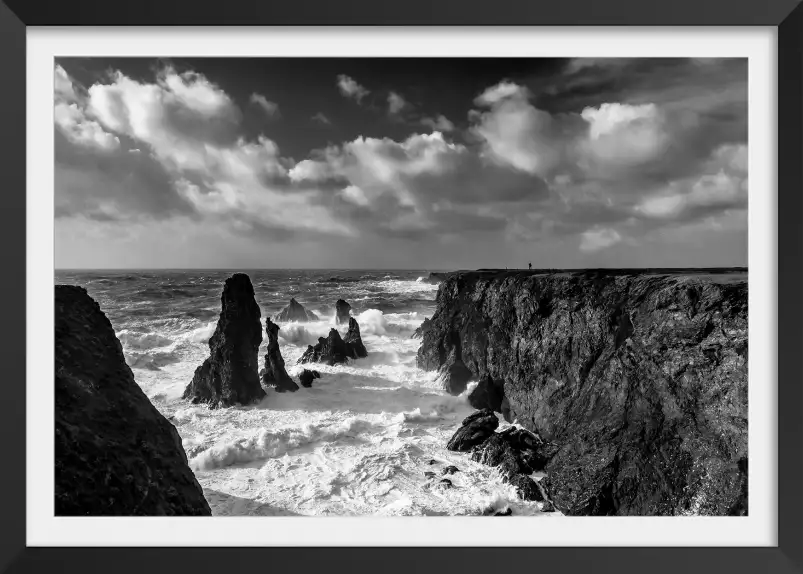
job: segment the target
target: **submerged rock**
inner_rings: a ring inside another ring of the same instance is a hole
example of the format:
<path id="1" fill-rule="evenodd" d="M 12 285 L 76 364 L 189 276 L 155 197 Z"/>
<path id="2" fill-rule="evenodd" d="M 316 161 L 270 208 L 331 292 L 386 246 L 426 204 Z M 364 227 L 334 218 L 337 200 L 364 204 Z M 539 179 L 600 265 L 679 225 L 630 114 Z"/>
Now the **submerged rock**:
<path id="1" fill-rule="evenodd" d="M 314 379 L 320 378 L 320 374 L 317 370 L 312 370 L 304 369 L 299 376 L 299 381 L 303 387 L 310 388 Z"/>
<path id="2" fill-rule="evenodd" d="M 505 509 L 494 513 L 494 516 L 508 516 L 512 515 L 512 510 L 509 506 Z"/>
<path id="3" fill-rule="evenodd" d="M 262 376 L 262 384 L 268 387 L 272 387 L 278 392 L 293 392 L 297 391 L 299 387 L 286 371 L 278 340 L 278 334 L 280 327 L 268 318 L 266 320 L 266 331 L 269 341 L 267 351 L 264 357 L 264 362 L 265 366 Z"/>
<path id="4" fill-rule="evenodd" d="M 451 475 L 456 473 L 460 471 L 459 470 L 456 466 L 452 465 L 449 465 L 442 470 L 442 474 L 445 475 Z"/>
<path id="5" fill-rule="evenodd" d="M 208 403 L 212 408 L 240 404 L 248 404 L 263 398 L 265 393 L 260 384 L 258 372 L 258 350 L 262 340 L 261 313 L 254 297 L 254 290 L 248 275 L 237 273 L 226 280 L 221 297 L 222 308 L 215 332 L 209 340 L 210 356 L 196 370 L 192 380 L 183 393 L 183 399 L 191 399 L 193 403 Z"/>
<path id="6" fill-rule="evenodd" d="M 437 371 L 449 366 L 449 357 L 456 353 L 479 380 L 504 381 L 504 397 L 500 408 L 555 447 L 546 465 L 552 499 L 557 509 L 568 515 L 716 515 L 747 513 L 746 466 L 738 462 L 747 456 L 748 290 L 746 269 L 658 270 L 644 269 L 543 272 L 495 271 L 459 272 L 444 279 L 439 288 L 435 312 L 417 355 L 419 368 Z"/>
<path id="7" fill-rule="evenodd" d="M 274 321 L 283 322 L 300 322 L 317 321 L 318 317 L 315 313 L 306 310 L 301 304 L 297 302 L 295 298 L 292 298 L 287 306 L 274 316 Z"/>
<path id="8" fill-rule="evenodd" d="M 499 424 L 498 419 L 494 413 L 488 409 L 484 409 L 471 414 L 462 421 L 462 425 L 455 433 L 447 444 L 447 449 L 453 451 L 458 451 L 467 452 L 473 447 L 483 442 L 492 435 Z"/>
<path id="9" fill-rule="evenodd" d="M 344 299 L 340 299 L 335 303 L 336 313 L 336 324 L 343 324 L 348 323 L 350 317 L 350 313 L 351 307 Z"/>
<path id="10" fill-rule="evenodd" d="M 55 289 L 55 512 L 56 516 L 212 515 L 201 487 L 190 468 L 177 430 L 150 402 L 134 379 L 133 373 L 126 363 L 120 343 L 110 322 L 98 305 L 82 287 L 57 285 Z"/>
<path id="11" fill-rule="evenodd" d="M 349 317 L 349 328 L 344 340 L 345 343 L 350 351 L 350 357 L 355 359 L 367 357 L 367 351 L 361 339 L 360 330 L 358 323 L 353 317 Z"/>
<path id="12" fill-rule="evenodd" d="M 425 471 L 424 474 L 426 477 L 430 479 L 435 478 L 436 474 L 435 472 L 429 471 Z"/>
<path id="13" fill-rule="evenodd" d="M 441 488 L 450 489 L 448 488 L 453 488 L 453 484 L 451 480 L 444 478 L 439 481 L 437 485 Z"/>

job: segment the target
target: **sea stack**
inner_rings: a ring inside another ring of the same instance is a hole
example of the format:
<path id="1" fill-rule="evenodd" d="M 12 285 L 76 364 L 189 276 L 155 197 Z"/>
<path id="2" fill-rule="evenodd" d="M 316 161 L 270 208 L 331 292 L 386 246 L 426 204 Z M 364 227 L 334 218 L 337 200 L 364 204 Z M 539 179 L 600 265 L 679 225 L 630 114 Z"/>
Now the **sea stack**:
<path id="1" fill-rule="evenodd" d="M 264 371 L 262 377 L 262 382 L 264 386 L 274 387 L 277 392 L 296 391 L 300 388 L 288 374 L 285 369 L 285 364 L 279 347 L 278 336 L 279 326 L 267 318 L 266 321 L 266 332 L 269 340 L 267 352 L 264 357 Z"/>
<path id="2" fill-rule="evenodd" d="M 55 515 L 60 516 L 145 516 L 212 515 L 201 486 L 191 471 L 178 431 L 150 402 L 134 379 L 133 373 L 126 363 L 120 343 L 110 322 L 98 305 L 81 286 L 56 285 L 55 290 Z"/>
<path id="3" fill-rule="evenodd" d="M 209 341 L 210 355 L 196 370 L 192 380 L 184 391 L 183 398 L 191 399 L 193 403 L 208 403 L 212 408 L 252 403 L 264 397 L 265 393 L 260 384 L 258 372 L 258 351 L 262 338 L 261 315 L 259 307 L 255 300 L 253 287 L 248 275 L 238 273 L 226 280 L 221 298 L 222 309 L 216 329 Z"/>
<path id="4" fill-rule="evenodd" d="M 318 362 L 330 365 L 345 363 L 349 360 L 367 357 L 367 351 L 361 339 L 358 322 L 353 318 L 349 318 L 349 329 L 344 340 L 336 329 L 332 328 L 326 338 L 320 338 L 315 346 L 310 345 L 299 360 L 299 364 Z"/>
<path id="5" fill-rule="evenodd" d="M 349 328 L 344 340 L 349 350 L 351 358 L 362 358 L 367 357 L 367 351 L 361 339 L 360 330 L 358 323 L 352 316 L 349 320 Z"/>
<path id="6" fill-rule="evenodd" d="M 344 300 L 340 299 L 336 303 L 336 324 L 345 324 L 349 322 L 351 306 Z"/>
<path id="7" fill-rule="evenodd" d="M 295 298 L 291 298 L 289 303 L 287 306 L 274 316 L 273 320 L 279 322 L 300 322 L 317 321 L 318 317 L 315 313 L 306 310 L 301 304 L 297 302 Z"/>

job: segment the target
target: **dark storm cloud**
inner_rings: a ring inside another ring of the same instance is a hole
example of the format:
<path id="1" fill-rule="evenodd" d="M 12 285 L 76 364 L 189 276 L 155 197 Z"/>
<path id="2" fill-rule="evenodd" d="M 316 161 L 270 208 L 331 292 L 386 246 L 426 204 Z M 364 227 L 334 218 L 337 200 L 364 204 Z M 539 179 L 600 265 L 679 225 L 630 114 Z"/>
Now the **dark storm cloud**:
<path id="1" fill-rule="evenodd" d="M 93 219 L 124 219 L 131 216 L 150 216 L 160 219 L 194 212 L 194 207 L 175 192 L 170 177 L 161 164 L 144 152 L 121 149 L 112 153 L 97 153 L 72 144 L 56 129 L 55 136 L 55 200 L 57 218 L 81 213 Z"/>

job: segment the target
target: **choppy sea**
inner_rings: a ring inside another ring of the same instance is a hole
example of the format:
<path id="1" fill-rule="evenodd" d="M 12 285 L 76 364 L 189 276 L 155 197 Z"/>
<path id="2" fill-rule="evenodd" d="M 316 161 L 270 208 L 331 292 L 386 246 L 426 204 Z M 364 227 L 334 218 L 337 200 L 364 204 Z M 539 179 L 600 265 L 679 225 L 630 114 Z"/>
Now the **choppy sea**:
<path id="1" fill-rule="evenodd" d="M 488 508 L 502 509 L 509 505 L 514 515 L 539 514 L 539 503 L 521 501 L 494 469 L 471 461 L 467 454 L 448 452 L 444 446 L 464 418 L 473 411 L 465 399 L 474 385 L 458 398 L 443 392 L 435 374 L 416 368 L 416 354 L 421 340 L 410 338 L 417 327 L 434 313 L 437 285 L 426 283 L 427 271 L 327 270 L 238 270 L 250 276 L 263 319 L 280 311 L 293 297 L 321 318 L 316 323 L 280 323 L 280 347 L 290 375 L 294 377 L 302 370 L 296 362 L 306 348 L 334 327 L 335 300 L 345 298 L 358 322 L 369 357 L 338 366 L 316 365 L 323 377 L 294 393 L 269 393 L 258 405 L 211 410 L 180 398 L 196 367 L 208 356 L 208 340 L 216 326 L 223 283 L 234 271 L 212 270 L 142 271 L 57 271 L 56 284 L 83 285 L 111 320 L 136 380 L 157 409 L 174 423 L 182 438 L 190 464 L 215 515 L 478 515 Z M 450 476 L 454 488 L 438 487 L 442 469 L 454 464 L 460 471 Z M 260 367 L 267 344 L 266 338 L 260 351 Z M 428 478 L 424 472 L 435 472 L 436 478 Z M 500 417 L 500 431 L 507 425 Z"/>

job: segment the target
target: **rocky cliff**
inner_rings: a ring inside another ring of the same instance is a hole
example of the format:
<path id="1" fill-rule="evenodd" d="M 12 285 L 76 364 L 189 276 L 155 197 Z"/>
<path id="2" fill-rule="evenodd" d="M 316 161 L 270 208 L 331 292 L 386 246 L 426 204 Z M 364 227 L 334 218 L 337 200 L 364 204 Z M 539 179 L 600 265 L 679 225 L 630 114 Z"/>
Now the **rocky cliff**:
<path id="1" fill-rule="evenodd" d="M 55 515 L 211 515 L 210 508 L 203 496 L 203 491 L 189 467 L 179 434 L 173 425 L 159 413 L 136 383 L 111 324 L 96 302 L 81 287 L 57 285 L 55 291 Z"/>
<path id="2" fill-rule="evenodd" d="M 546 484 L 556 506 L 565 513 L 580 515 L 678 515 L 682 514 L 737 515 L 747 514 L 747 274 L 745 269 L 722 270 L 604 270 L 573 272 L 499 271 L 464 272 L 446 277 L 438 290 L 436 312 L 423 336 L 418 356 L 419 367 L 447 373 L 458 359 L 480 383 L 470 398 L 476 408 L 492 407 L 558 446 L 548 463 Z"/>

